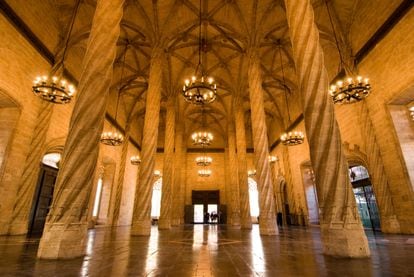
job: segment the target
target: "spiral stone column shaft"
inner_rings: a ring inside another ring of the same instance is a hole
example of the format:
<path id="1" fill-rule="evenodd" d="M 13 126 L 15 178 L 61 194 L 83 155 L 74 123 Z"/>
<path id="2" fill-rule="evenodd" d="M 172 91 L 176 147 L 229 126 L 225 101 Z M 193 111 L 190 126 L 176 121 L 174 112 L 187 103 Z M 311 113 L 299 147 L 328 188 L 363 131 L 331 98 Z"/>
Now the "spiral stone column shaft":
<path id="1" fill-rule="evenodd" d="M 149 76 L 148 89 L 146 99 L 146 107 L 143 132 L 140 174 L 140 184 L 136 189 L 132 222 L 131 235 L 150 235 L 151 221 L 151 202 L 154 179 L 153 173 L 155 164 L 155 159 L 158 135 L 159 117 L 161 96 L 162 82 L 163 54 L 163 50 L 156 46 L 152 51 Z"/>
<path id="2" fill-rule="evenodd" d="M 231 213 L 230 218 L 232 226 L 240 226 L 240 204 L 239 191 L 238 178 L 237 161 L 236 146 L 235 137 L 235 133 L 234 120 L 228 123 L 228 145 L 229 153 L 228 157 L 229 161 L 229 190 L 228 188 L 230 199 L 230 209 Z"/>
<path id="3" fill-rule="evenodd" d="M 251 114 L 254 151 L 254 158 L 258 187 L 259 196 L 260 218 L 259 220 L 260 234 L 265 235 L 274 235 L 278 233 L 275 217 L 274 206 L 273 189 L 271 181 L 271 176 L 269 164 L 268 140 L 265 114 L 260 63 L 260 59 L 258 55 L 258 50 L 252 47 L 249 52 L 249 65 L 248 74 Z"/>
<path id="4" fill-rule="evenodd" d="M 52 103 L 41 101 L 38 115 L 30 146 L 30 150 L 27 157 L 24 165 L 22 174 L 17 192 L 16 201 L 14 206 L 12 218 L 9 229 L 9 234 L 15 235 L 26 234 L 28 231 L 30 209 L 32 204 L 33 196 L 36 187 L 36 183 L 39 173 L 39 164 L 45 151 L 46 135 L 48 131 L 53 110 Z"/>
<path id="5" fill-rule="evenodd" d="M 319 35 L 317 27 L 314 21 L 314 15 L 312 6 L 309 0 L 285 0 L 286 13 L 296 70 L 302 94 L 306 132 L 310 147 L 311 162 L 316 175 L 319 202 L 321 210 L 321 226 L 323 246 L 325 254 L 348 257 L 366 257 L 370 255 L 366 237 L 362 227 L 348 175 L 348 166 L 343 151 L 338 125 L 334 116 L 334 109 L 332 101 L 327 93 L 329 80 L 324 64 L 323 52 L 319 40 Z"/>
<path id="6" fill-rule="evenodd" d="M 171 225 L 172 213 L 172 189 L 174 178 L 174 151 L 175 129 L 175 103 L 174 98 L 170 96 L 170 98 L 167 103 L 165 136 L 164 151 L 163 178 L 160 216 L 158 224 L 158 229 L 170 229 Z"/>
<path id="7" fill-rule="evenodd" d="M 175 153 L 173 161 L 174 169 L 174 175 L 173 181 L 174 179 L 172 190 L 172 220 L 171 224 L 174 226 L 178 226 L 180 223 L 180 214 L 179 210 L 183 208 L 180 205 L 180 199 L 182 179 L 181 168 L 182 168 L 183 160 L 182 146 L 183 140 L 183 127 L 181 122 L 177 122 L 176 126 L 175 141 Z"/>
<path id="8" fill-rule="evenodd" d="M 238 178 L 239 189 L 240 205 L 240 221 L 242 229 L 250 229 L 252 228 L 249 199 L 247 168 L 246 141 L 245 129 L 244 112 L 242 104 L 241 97 L 237 97 L 234 107 L 235 119 L 236 140 L 237 152 Z"/>
<path id="9" fill-rule="evenodd" d="M 124 142 L 122 145 L 121 155 L 119 163 L 118 178 L 116 187 L 116 191 L 114 207 L 112 218 L 112 226 L 116 226 L 120 223 L 118 223 L 122 198 L 125 172 L 127 159 L 129 141 L 130 133 L 130 125 L 128 122 L 125 129 L 125 133 Z"/>
<path id="10" fill-rule="evenodd" d="M 35 186 L 40 170 L 39 163 L 46 150 L 45 147 L 47 136 L 53 112 L 53 104 L 42 100 L 40 103 L 39 112 L 37 118 L 30 145 L 30 149 L 24 165 L 22 174 L 17 192 L 15 205 L 14 205 L 12 218 L 9 229 L 9 234 L 16 235 L 28 233 L 29 216 L 35 190 L 36 186 Z M 62 40 L 58 47 L 55 59 L 57 61 L 51 69 L 50 75 L 61 76 L 63 72 L 62 62 L 65 43 Z"/>
<path id="11" fill-rule="evenodd" d="M 89 197 L 98 156 L 100 136 L 103 128 L 104 118 L 108 96 L 108 88 L 110 87 L 116 50 L 116 43 L 119 37 L 120 29 L 120 23 L 123 13 L 123 0 L 104 1 L 98 0 L 81 72 L 78 89 L 78 98 L 75 105 L 70 123 L 68 135 L 62 159 L 62 167 L 58 174 L 52 206 L 47 218 L 45 229 L 38 250 L 38 257 L 52 259 L 77 257 L 84 254 L 87 230 L 87 210 Z"/>

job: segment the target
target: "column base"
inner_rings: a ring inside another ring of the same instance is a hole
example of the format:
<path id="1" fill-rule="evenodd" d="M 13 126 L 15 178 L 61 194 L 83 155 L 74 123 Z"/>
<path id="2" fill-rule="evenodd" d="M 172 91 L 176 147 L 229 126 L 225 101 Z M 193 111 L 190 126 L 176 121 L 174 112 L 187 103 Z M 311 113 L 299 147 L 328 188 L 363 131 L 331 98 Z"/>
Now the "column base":
<path id="1" fill-rule="evenodd" d="M 338 223 L 336 227 L 331 224 L 325 224 L 321 225 L 321 237 L 323 245 L 323 251 L 325 255 L 348 258 L 365 258 L 370 257 L 370 252 L 367 239 L 361 224 L 352 224 L 343 226 L 343 223 Z"/>
<path id="2" fill-rule="evenodd" d="M 267 217 L 263 218 L 263 216 L 260 216 L 259 219 L 259 225 L 260 235 L 264 235 L 269 236 L 278 235 L 278 228 L 276 223 L 275 216 Z"/>
<path id="3" fill-rule="evenodd" d="M 180 220 L 178 219 L 172 219 L 171 222 L 171 226 L 179 226 L 180 224 Z"/>
<path id="4" fill-rule="evenodd" d="M 158 222 L 158 229 L 161 230 L 169 230 L 171 227 L 171 221 L 168 219 L 166 219 L 160 218 Z"/>
<path id="5" fill-rule="evenodd" d="M 151 221 L 149 218 L 148 220 L 144 220 L 134 221 L 132 224 L 130 234 L 134 236 L 149 236 L 151 233 Z"/>
<path id="6" fill-rule="evenodd" d="M 15 221 L 10 225 L 8 233 L 10 235 L 24 235 L 28 233 L 28 222 L 26 221 Z"/>
<path id="7" fill-rule="evenodd" d="M 381 217 L 381 232 L 386 233 L 396 234 L 401 233 L 401 230 L 399 222 L 396 217 L 397 216 L 389 216 L 385 217 Z"/>
<path id="8" fill-rule="evenodd" d="M 43 234 L 39 244 L 37 255 L 38 258 L 43 259 L 70 259 L 80 257 L 85 255 L 85 251 L 87 235 L 87 223 L 68 224 L 58 223 L 50 224 L 46 223 Z"/>
<path id="9" fill-rule="evenodd" d="M 236 212 L 232 214 L 231 226 L 232 225 L 234 227 L 240 227 L 241 223 L 240 222 L 240 214 Z"/>
<path id="10" fill-rule="evenodd" d="M 240 223 L 241 229 L 251 230 L 252 228 L 252 223 L 250 218 L 248 219 L 243 219 L 242 217 L 241 221 L 241 225 Z"/>

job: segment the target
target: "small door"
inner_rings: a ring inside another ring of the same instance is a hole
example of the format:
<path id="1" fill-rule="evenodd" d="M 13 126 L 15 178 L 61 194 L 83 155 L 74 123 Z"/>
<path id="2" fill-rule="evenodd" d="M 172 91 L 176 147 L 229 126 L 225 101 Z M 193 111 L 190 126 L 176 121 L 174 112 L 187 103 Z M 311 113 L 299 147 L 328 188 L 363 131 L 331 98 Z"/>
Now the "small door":
<path id="1" fill-rule="evenodd" d="M 36 235 L 41 235 L 45 224 L 47 215 L 49 211 L 50 206 L 52 203 L 54 188 L 58 170 L 54 168 L 42 165 L 33 203 L 29 227 L 29 234 Z"/>

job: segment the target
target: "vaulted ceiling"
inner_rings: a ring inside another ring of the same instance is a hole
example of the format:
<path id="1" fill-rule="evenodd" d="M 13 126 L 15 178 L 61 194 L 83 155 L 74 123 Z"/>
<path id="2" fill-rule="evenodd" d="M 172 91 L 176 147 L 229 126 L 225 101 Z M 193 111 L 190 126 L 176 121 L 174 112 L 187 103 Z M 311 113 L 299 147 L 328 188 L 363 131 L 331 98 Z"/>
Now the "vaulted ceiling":
<path id="1" fill-rule="evenodd" d="M 268 131 L 271 144 L 290 123 L 286 103 L 288 103 L 290 120 L 296 119 L 301 113 L 301 103 L 292 56 L 283 0 L 200 0 L 186 0 L 126 0 L 114 70 L 113 85 L 111 91 L 111 99 L 115 99 L 120 90 L 120 108 L 118 120 L 122 126 L 127 120 L 131 120 L 133 125 L 133 135 L 140 141 L 145 111 L 145 101 L 151 53 L 153 46 L 161 46 L 167 54 L 163 74 L 163 103 L 169 97 L 177 97 L 177 107 L 179 122 L 184 122 L 186 134 L 190 137 L 191 132 L 201 127 L 201 109 L 184 101 L 180 94 L 184 79 L 194 74 L 198 61 L 200 12 L 201 7 L 201 32 L 204 43 L 202 54 L 203 66 L 208 75 L 214 78 L 218 86 L 218 96 L 216 101 L 206 107 L 206 119 L 209 129 L 217 138 L 211 147 L 223 148 L 226 144 L 227 125 L 232 115 L 232 106 L 234 95 L 243 97 L 246 116 L 248 146 L 252 148 L 251 144 L 246 52 L 250 46 L 258 46 L 260 50 Z M 346 47 L 354 54 L 358 51 L 401 1 L 380 0 L 376 1 L 352 0 L 313 0 L 315 19 L 320 31 L 321 43 L 325 52 L 325 59 L 328 72 L 332 78 L 338 73 L 339 60 L 331 25 L 327 12 L 327 5 L 333 18 L 332 23 L 341 42 L 350 42 Z M 59 0 L 37 1 L 9 0 L 8 3 L 54 54 L 62 47 L 77 0 Z M 92 0 L 81 0 L 71 35 L 65 64 L 69 72 L 79 78 L 82 58 L 84 54 L 96 3 Z M 163 132 L 165 107 L 161 112 L 159 147 L 163 147 Z M 109 105 L 108 113 L 115 115 L 115 105 Z M 32 14 L 38 14 L 45 21 L 39 22 Z M 370 10 L 376 8 L 375 18 Z M 286 88 L 283 84 L 285 78 Z"/>

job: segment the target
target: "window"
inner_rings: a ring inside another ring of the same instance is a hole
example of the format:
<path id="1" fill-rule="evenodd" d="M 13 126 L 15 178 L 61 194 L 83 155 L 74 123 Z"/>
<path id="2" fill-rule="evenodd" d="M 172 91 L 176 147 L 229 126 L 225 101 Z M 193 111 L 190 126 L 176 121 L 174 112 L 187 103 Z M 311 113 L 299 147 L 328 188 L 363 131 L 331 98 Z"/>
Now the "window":
<path id="1" fill-rule="evenodd" d="M 152 199 L 151 203 L 152 203 L 151 213 L 151 217 L 154 218 L 159 218 L 160 214 L 161 199 L 162 183 L 162 178 L 159 178 L 154 184 L 153 188 Z"/>
<path id="2" fill-rule="evenodd" d="M 258 193 L 257 184 L 255 180 L 249 177 L 248 180 L 249 193 L 250 213 L 252 217 L 256 217 L 259 216 L 260 211 L 259 210 L 259 206 Z"/>

